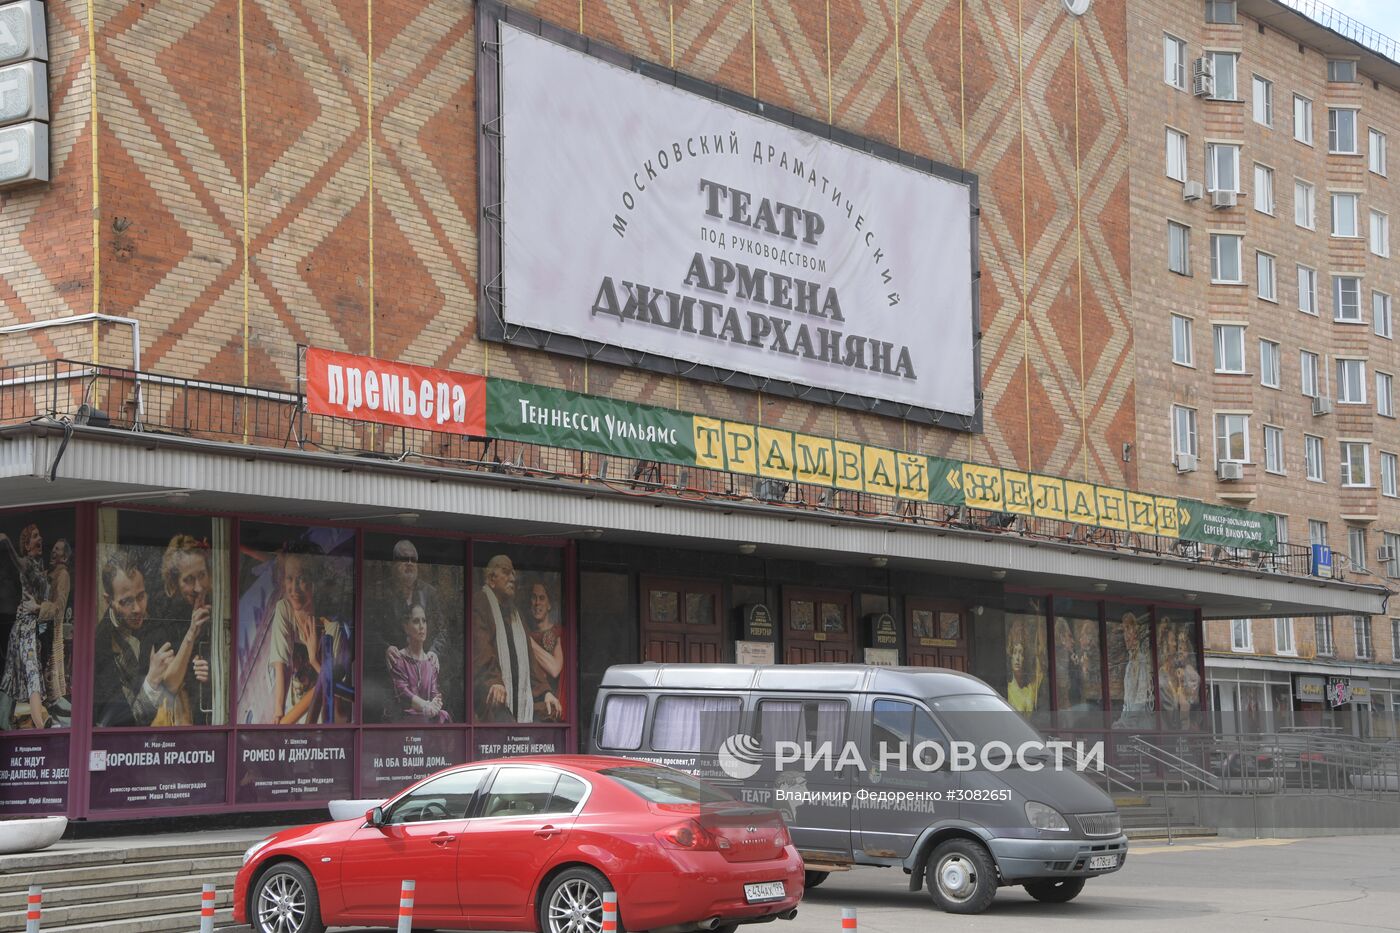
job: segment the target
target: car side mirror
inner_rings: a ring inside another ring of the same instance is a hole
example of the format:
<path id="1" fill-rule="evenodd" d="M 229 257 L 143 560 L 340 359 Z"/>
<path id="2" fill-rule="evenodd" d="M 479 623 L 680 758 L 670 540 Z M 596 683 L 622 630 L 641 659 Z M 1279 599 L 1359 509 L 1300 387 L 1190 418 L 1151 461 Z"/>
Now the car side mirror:
<path id="1" fill-rule="evenodd" d="M 382 807 L 376 806 L 366 812 L 365 817 L 366 822 L 369 826 L 380 827 L 384 824 L 384 815 Z"/>

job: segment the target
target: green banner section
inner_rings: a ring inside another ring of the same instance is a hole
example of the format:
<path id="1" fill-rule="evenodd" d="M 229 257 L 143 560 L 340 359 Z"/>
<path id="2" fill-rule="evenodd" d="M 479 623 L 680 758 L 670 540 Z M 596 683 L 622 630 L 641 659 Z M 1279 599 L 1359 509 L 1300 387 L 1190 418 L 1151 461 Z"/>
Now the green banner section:
<path id="1" fill-rule="evenodd" d="M 1275 515 L 1189 500 L 1178 500 L 1181 519 L 1180 537 L 1185 540 L 1264 551 L 1274 551 L 1277 545 L 1277 519 Z"/>
<path id="2" fill-rule="evenodd" d="M 1261 551 L 1276 549 L 1278 523 L 1273 515 L 1005 468 L 894 450 L 852 441 L 808 434 L 494 378 L 487 379 L 486 434 L 495 438 L 822 486 L 845 491 L 874 494 L 1098 527 L 1127 534 L 1145 534 Z"/>
<path id="3" fill-rule="evenodd" d="M 693 416 L 672 410 L 500 379 L 487 378 L 486 432 L 490 437 L 682 465 L 695 465 Z"/>

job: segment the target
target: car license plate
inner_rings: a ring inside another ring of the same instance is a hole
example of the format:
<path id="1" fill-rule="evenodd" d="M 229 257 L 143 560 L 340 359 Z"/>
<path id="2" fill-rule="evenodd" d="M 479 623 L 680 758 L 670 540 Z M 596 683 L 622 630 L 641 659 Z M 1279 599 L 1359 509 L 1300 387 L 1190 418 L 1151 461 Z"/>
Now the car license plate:
<path id="1" fill-rule="evenodd" d="M 1088 870 L 1100 870 L 1116 868 L 1118 864 L 1118 857 L 1115 853 L 1108 855 L 1091 856 L 1088 865 Z"/>
<path id="2" fill-rule="evenodd" d="M 786 895 L 784 882 L 772 882 L 745 884 L 744 889 L 747 902 L 751 904 L 784 899 Z"/>

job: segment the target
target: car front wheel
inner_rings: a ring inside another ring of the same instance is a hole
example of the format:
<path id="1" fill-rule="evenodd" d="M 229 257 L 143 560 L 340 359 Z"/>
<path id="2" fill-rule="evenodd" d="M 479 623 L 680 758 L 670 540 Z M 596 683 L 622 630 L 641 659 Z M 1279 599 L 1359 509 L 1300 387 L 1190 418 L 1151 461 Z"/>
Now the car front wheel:
<path id="1" fill-rule="evenodd" d="M 254 889 L 250 914 L 251 925 L 255 933 L 324 933 L 325 927 L 320 915 L 318 895 L 313 878 L 305 867 L 295 862 L 284 862 L 272 866 L 261 876 Z"/>
<path id="2" fill-rule="evenodd" d="M 591 868 L 577 867 L 564 870 L 551 881 L 540 901 L 540 929 L 546 933 L 600 933 L 602 928 L 603 894 L 615 890 L 603 874 Z M 623 927 L 619 916 L 616 930 L 622 933 Z"/>
<path id="3" fill-rule="evenodd" d="M 974 914 L 983 912 L 989 907 L 995 895 L 997 884 L 996 869 L 990 855 L 982 845 L 969 839 L 951 839 L 941 844 L 934 850 L 927 863 L 925 879 L 930 895 L 938 907 L 947 912 L 961 914 Z"/>
<path id="4" fill-rule="evenodd" d="M 1051 879 L 1029 882 L 1024 885 L 1026 891 L 1036 900 L 1047 903 L 1064 903 L 1073 899 L 1084 889 L 1085 879 L 1081 878 L 1066 878 L 1064 879 Z"/>

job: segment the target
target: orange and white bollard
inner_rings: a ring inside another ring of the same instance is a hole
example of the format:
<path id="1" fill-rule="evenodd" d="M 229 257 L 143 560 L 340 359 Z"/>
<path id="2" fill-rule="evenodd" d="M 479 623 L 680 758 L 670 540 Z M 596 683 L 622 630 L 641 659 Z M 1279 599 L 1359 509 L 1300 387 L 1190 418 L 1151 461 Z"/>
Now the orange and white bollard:
<path id="1" fill-rule="evenodd" d="M 401 884 L 401 890 L 398 920 L 397 933 L 411 933 L 412 927 L 412 917 L 414 900 L 415 880 L 404 880 Z"/>
<path id="2" fill-rule="evenodd" d="M 604 892 L 603 896 L 601 929 L 600 933 L 616 933 L 618 926 L 617 897 L 616 892 Z"/>
<path id="3" fill-rule="evenodd" d="M 213 933 L 214 925 L 216 894 L 216 885 L 212 883 L 204 883 L 202 887 L 200 917 L 200 933 Z"/>
<path id="4" fill-rule="evenodd" d="M 843 908 L 842 913 L 841 926 L 843 933 L 854 933 L 857 929 L 857 913 L 855 908 Z"/>
<path id="5" fill-rule="evenodd" d="M 42 888 L 39 884 L 29 885 L 28 891 L 25 933 L 39 933 L 41 920 Z"/>

